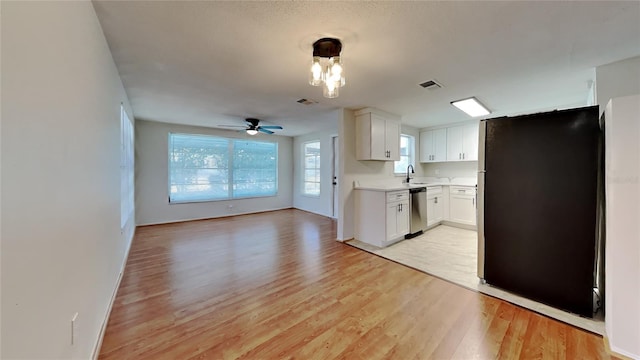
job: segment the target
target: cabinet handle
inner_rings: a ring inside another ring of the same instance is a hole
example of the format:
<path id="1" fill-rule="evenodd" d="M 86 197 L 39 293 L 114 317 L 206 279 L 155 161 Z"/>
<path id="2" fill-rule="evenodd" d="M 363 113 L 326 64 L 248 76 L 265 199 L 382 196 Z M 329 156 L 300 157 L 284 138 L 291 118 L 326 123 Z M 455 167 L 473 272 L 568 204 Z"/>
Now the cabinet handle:
<path id="1" fill-rule="evenodd" d="M 434 199 L 434 203 L 437 204 L 438 202 L 438 197 L 435 197 Z"/>
<path id="2" fill-rule="evenodd" d="M 458 190 L 459 193 L 465 193 L 465 190 Z"/>
<path id="3" fill-rule="evenodd" d="M 465 153 L 462 153 L 462 158 L 465 159 Z"/>
<path id="4" fill-rule="evenodd" d="M 459 153 L 459 159 L 462 159 L 462 153 Z"/>

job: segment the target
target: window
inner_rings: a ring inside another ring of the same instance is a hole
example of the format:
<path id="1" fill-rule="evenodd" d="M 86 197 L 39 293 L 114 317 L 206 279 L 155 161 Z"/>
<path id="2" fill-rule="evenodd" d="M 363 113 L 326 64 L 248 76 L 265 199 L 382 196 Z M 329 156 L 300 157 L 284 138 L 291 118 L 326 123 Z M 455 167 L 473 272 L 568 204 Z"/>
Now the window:
<path id="1" fill-rule="evenodd" d="M 127 222 L 134 210 L 134 131 L 133 126 L 125 110 L 123 105 L 121 105 L 121 151 L 120 155 L 121 195 L 121 229 L 124 229 Z"/>
<path id="2" fill-rule="evenodd" d="M 303 182 L 302 193 L 305 195 L 316 196 L 320 195 L 320 141 L 314 141 L 312 142 L 303 143 L 303 152 L 304 156 L 303 163 Z"/>
<path id="3" fill-rule="evenodd" d="M 401 134 L 400 141 L 400 160 L 394 162 L 394 173 L 399 174 L 406 174 L 407 168 L 410 164 L 411 165 L 415 166 L 414 145 L 414 137 L 406 134 Z"/>
<path id="4" fill-rule="evenodd" d="M 169 138 L 169 202 L 213 201 L 252 197 L 273 196 L 277 195 L 277 143 L 232 139 L 203 135 L 181 134 L 170 133 Z"/>

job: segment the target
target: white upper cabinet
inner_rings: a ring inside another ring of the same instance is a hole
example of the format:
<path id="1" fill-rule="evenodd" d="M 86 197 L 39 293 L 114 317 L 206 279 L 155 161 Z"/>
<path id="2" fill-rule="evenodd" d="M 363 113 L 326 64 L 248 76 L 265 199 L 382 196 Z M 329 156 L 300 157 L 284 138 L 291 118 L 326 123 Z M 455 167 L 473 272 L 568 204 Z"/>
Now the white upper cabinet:
<path id="1" fill-rule="evenodd" d="M 423 131 L 420 134 L 420 162 L 426 163 L 429 162 L 441 162 L 447 160 L 447 128 L 433 130 Z"/>
<path id="2" fill-rule="evenodd" d="M 389 151 L 389 160 L 397 161 L 400 160 L 400 136 L 401 134 L 400 123 L 392 120 L 387 120 L 385 123 L 385 143 L 387 151 Z"/>
<path id="3" fill-rule="evenodd" d="M 357 160 L 371 160 L 394 161 L 400 160 L 400 121 L 392 115 L 381 112 L 374 109 L 367 108 L 356 112 L 356 156 Z"/>
<path id="4" fill-rule="evenodd" d="M 469 124 L 460 126 L 450 127 L 446 129 L 447 133 L 446 137 L 447 157 L 447 161 L 474 161 L 478 159 L 478 143 L 479 129 L 478 124 Z"/>

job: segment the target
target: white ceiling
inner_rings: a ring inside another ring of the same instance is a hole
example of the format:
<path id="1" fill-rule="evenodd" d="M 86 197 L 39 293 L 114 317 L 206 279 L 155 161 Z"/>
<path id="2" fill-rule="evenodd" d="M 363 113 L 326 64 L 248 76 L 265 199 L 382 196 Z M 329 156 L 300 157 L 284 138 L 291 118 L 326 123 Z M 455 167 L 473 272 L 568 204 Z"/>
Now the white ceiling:
<path id="1" fill-rule="evenodd" d="M 334 109 L 371 106 L 402 116 L 403 123 L 419 128 L 471 119 L 451 105 L 451 101 L 475 95 L 498 116 L 585 105 L 588 94 L 588 82 L 594 79 L 594 67 L 640 55 L 640 2 L 558 2 L 320 2 L 94 1 L 94 5 L 137 119 L 215 127 L 220 124 L 243 124 L 244 117 L 259 117 L 266 123 L 283 125 L 286 129 L 280 134 L 293 136 L 321 129 L 327 122 L 335 124 Z M 307 84 L 313 42 L 325 35 L 342 39 L 347 84 L 336 99 L 323 99 L 321 89 Z M 445 86 L 438 90 L 425 90 L 417 84 L 434 78 Z M 301 98 L 315 99 L 319 104 L 301 105 L 295 101 Z"/>

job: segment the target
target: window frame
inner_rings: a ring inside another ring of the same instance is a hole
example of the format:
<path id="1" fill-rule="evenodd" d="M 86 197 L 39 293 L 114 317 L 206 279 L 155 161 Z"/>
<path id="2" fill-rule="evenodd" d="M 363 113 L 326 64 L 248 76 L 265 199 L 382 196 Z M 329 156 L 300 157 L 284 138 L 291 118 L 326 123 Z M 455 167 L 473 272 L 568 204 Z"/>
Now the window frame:
<path id="1" fill-rule="evenodd" d="M 322 192 L 321 186 L 322 182 L 321 175 L 322 177 L 322 167 L 321 163 L 322 159 L 321 151 L 322 147 L 320 140 L 311 140 L 302 143 L 301 155 L 301 160 L 302 164 L 301 169 L 301 187 L 300 191 L 301 195 L 309 197 L 317 198 L 321 196 Z M 306 168 L 307 151 L 306 153 L 307 145 L 318 143 L 318 155 L 314 156 L 316 157 L 317 167 L 311 168 Z M 306 190 L 306 183 L 318 183 L 318 194 L 307 193 Z M 314 170 L 318 172 L 318 181 L 307 181 L 306 174 L 307 170 Z"/>
<path id="2" fill-rule="evenodd" d="M 401 160 L 397 161 L 394 161 L 394 175 L 399 176 L 406 176 L 406 168 L 411 164 L 415 169 L 416 163 L 416 150 L 415 137 L 411 135 L 407 134 L 401 133 L 400 138 L 400 145 L 402 141 L 402 137 L 405 137 L 409 139 L 409 155 L 407 155 L 408 159 L 408 163 L 406 167 L 400 172 L 396 172 L 396 165 L 402 161 L 402 154 L 399 155 Z"/>
<path id="3" fill-rule="evenodd" d="M 278 196 L 279 192 L 279 143 L 276 141 L 265 141 L 241 138 L 226 137 L 222 136 L 208 134 L 194 133 L 169 132 L 167 138 L 167 173 L 168 177 L 167 182 L 167 198 L 169 204 L 180 204 L 193 203 L 214 202 L 240 200 L 246 199 L 274 197 Z M 214 198 L 194 199 L 178 200 L 172 199 L 171 193 L 172 181 L 171 170 L 172 172 L 171 159 L 173 151 L 172 146 L 172 135 L 200 137 L 207 137 L 225 141 L 227 168 L 227 195 L 223 198 Z M 275 189 L 273 193 L 261 195 L 255 195 L 241 196 L 235 195 L 234 186 L 236 184 L 235 179 L 234 157 L 236 156 L 234 142 L 266 143 L 274 145 L 275 166 L 274 170 L 275 174 L 274 181 Z"/>

